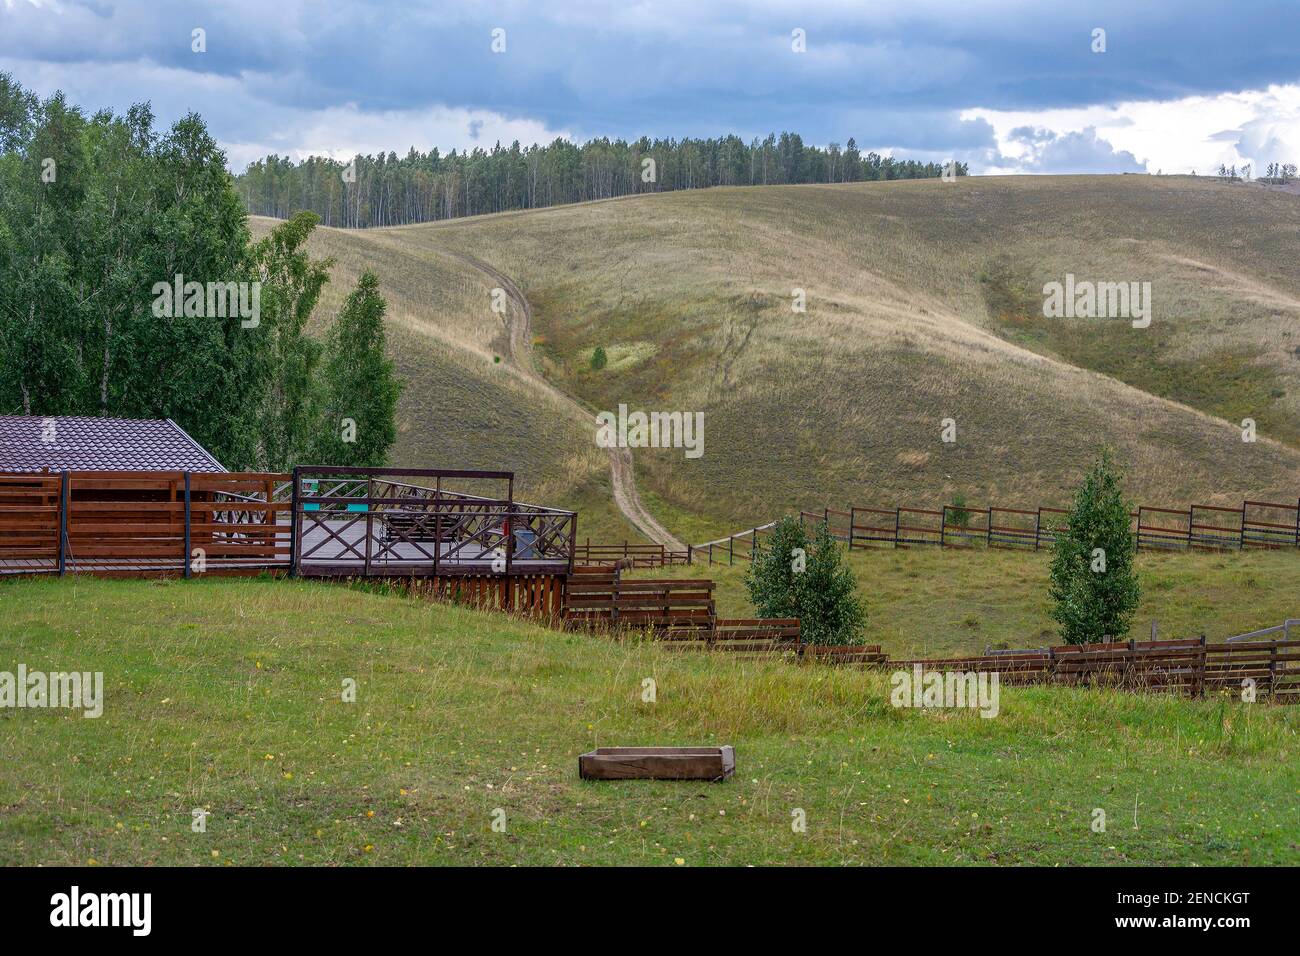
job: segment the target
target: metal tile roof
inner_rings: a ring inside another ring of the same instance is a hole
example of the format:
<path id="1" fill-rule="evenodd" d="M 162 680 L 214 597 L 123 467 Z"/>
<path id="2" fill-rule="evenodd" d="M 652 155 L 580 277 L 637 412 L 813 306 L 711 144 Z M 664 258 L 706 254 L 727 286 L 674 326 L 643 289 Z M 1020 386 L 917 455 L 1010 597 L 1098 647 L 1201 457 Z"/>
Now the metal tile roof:
<path id="1" fill-rule="evenodd" d="M 129 470 L 164 471 L 225 472 L 225 468 L 172 420 L 123 419 L 82 416 L 0 416 L 0 471 L 125 471 Z"/>

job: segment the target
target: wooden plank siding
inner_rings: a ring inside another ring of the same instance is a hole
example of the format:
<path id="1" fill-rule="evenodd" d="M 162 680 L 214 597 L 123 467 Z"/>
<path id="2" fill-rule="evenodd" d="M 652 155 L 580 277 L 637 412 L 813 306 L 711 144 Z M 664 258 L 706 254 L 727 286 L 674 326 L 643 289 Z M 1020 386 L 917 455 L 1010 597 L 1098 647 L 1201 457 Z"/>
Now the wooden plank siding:
<path id="1" fill-rule="evenodd" d="M 0 565 L 20 568 L 29 573 L 57 573 L 59 569 L 62 478 L 56 475 L 0 474 Z"/>

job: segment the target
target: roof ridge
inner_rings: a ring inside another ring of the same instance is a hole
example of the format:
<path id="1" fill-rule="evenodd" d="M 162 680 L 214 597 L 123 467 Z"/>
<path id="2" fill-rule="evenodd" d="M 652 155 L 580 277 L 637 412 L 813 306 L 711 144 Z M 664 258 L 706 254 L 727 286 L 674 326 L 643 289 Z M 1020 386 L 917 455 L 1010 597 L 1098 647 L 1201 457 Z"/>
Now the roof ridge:
<path id="1" fill-rule="evenodd" d="M 165 421 L 178 431 L 189 442 L 192 447 L 209 461 L 220 471 L 224 473 L 228 471 L 206 448 L 193 439 L 185 429 L 169 417 Z"/>

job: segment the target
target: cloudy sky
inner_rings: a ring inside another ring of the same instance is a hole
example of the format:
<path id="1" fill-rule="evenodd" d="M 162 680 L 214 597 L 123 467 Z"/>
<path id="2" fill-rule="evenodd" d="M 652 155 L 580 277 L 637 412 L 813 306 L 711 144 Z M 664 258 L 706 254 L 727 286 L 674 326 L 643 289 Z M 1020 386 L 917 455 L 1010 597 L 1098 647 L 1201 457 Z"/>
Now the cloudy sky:
<path id="1" fill-rule="evenodd" d="M 458 148 L 597 137 L 759 135 L 788 129 L 819 145 L 855 138 L 860 148 L 925 159 L 968 161 L 973 172 L 1208 172 L 1222 163 L 1300 162 L 1300 4 L 1293 0 L 1092 0 L 904 0 L 900 3 L 691 0 L 534 0 L 527 2 L 364 0 L 0 0 L 0 68 L 43 96 L 60 89 L 88 110 L 148 100 L 164 123 L 197 110 L 226 149 L 232 170 L 271 152 L 292 156 Z"/>

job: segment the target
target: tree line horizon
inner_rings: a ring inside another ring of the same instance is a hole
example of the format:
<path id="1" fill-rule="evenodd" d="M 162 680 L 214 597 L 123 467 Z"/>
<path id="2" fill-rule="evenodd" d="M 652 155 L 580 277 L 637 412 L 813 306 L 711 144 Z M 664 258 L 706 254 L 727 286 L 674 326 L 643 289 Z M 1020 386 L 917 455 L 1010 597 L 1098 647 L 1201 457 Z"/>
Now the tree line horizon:
<path id="1" fill-rule="evenodd" d="M 313 155 L 297 162 L 276 153 L 252 162 L 234 180 L 248 213 L 283 219 L 302 209 L 314 212 L 327 227 L 362 228 L 404 225 L 484 214 L 546 207 L 636 194 L 722 186 L 840 183 L 941 177 L 946 165 L 860 151 L 854 138 L 822 147 L 805 145 L 798 133 L 781 132 L 747 143 L 736 134 L 706 139 L 590 139 L 580 145 L 565 139 L 523 148 L 517 139 L 511 145 L 443 153 L 436 147 L 422 154 L 412 146 L 403 158 L 393 152 L 353 156 L 350 162 Z M 953 161 L 953 175 L 967 176 L 968 165 Z"/>

